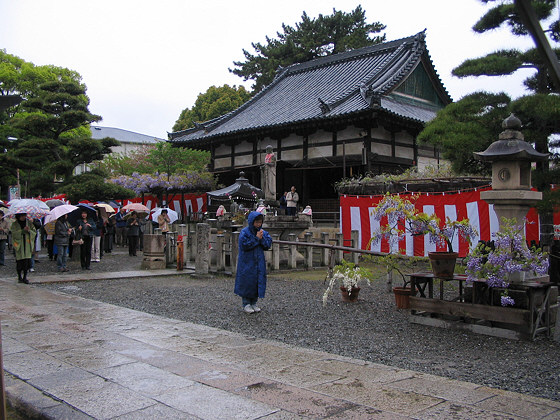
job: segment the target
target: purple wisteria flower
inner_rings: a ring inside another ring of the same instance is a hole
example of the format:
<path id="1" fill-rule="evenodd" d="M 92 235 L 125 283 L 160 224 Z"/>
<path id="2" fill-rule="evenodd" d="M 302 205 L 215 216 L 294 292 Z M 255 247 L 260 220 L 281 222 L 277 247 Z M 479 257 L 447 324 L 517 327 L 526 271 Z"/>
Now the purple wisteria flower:
<path id="1" fill-rule="evenodd" d="M 531 249 L 527 246 L 524 234 L 524 225 L 516 225 L 515 220 L 502 218 L 501 230 L 494 234 L 494 243 L 493 247 L 481 242 L 468 257 L 466 265 L 467 283 L 483 280 L 491 287 L 498 288 L 506 288 L 506 292 L 501 299 L 502 306 L 514 304 L 514 299 L 506 295 L 509 284 L 509 279 L 511 274 L 523 272 L 533 272 L 537 274 L 547 274 L 549 266 L 548 255 L 539 249 Z"/>
<path id="2" fill-rule="evenodd" d="M 509 296 L 505 295 L 502 295 L 501 298 L 501 306 L 513 306 L 515 303 L 514 299 Z"/>

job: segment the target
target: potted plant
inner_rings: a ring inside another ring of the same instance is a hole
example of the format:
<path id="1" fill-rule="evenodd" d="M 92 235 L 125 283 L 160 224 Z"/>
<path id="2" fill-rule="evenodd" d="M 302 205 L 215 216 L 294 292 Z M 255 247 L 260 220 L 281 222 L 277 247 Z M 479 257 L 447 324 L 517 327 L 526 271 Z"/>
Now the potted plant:
<path id="1" fill-rule="evenodd" d="M 477 233 L 467 219 L 455 221 L 448 219 L 443 223 L 434 215 L 429 215 L 418 210 L 410 200 L 398 196 L 387 194 L 372 211 L 373 218 L 378 221 L 387 216 L 388 223 L 380 228 L 371 238 L 370 243 L 375 243 L 384 238 L 388 240 L 391 249 L 396 249 L 400 240 L 402 240 L 407 232 L 413 236 L 428 235 L 431 243 L 446 247 L 447 251 L 443 252 L 432 252 L 428 254 L 434 273 L 440 277 L 448 277 L 453 276 L 455 264 L 458 254 L 453 249 L 453 242 L 456 235 L 470 243 Z"/>
<path id="2" fill-rule="evenodd" d="M 500 231 L 493 233 L 494 239 L 493 243 L 487 244 L 482 242 L 477 245 L 468 257 L 466 266 L 467 284 L 476 281 L 483 281 L 492 288 L 504 288 L 501 297 L 501 306 L 512 306 L 516 303 L 508 294 L 508 288 L 511 282 L 523 280 L 526 273 L 533 273 L 543 275 L 548 273 L 549 263 L 548 255 L 535 247 L 529 248 L 526 242 L 523 225 L 517 225 L 515 219 L 502 218 Z"/>
<path id="3" fill-rule="evenodd" d="M 335 285 L 340 284 L 340 288 L 343 300 L 347 302 L 353 302 L 357 300 L 360 289 L 359 284 L 363 281 L 370 283 L 370 279 L 372 275 L 371 271 L 363 267 L 360 267 L 353 263 L 342 259 L 342 262 L 334 267 L 331 273 L 327 273 L 327 279 L 329 279 L 329 284 L 323 295 L 323 305 L 326 305 L 329 295 L 332 294 Z"/>

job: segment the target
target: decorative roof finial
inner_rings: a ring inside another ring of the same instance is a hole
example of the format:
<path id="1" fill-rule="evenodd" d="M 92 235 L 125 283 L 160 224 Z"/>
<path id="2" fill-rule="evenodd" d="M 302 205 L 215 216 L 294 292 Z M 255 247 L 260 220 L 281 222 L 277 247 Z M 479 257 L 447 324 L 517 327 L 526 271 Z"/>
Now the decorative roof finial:
<path id="1" fill-rule="evenodd" d="M 521 120 L 516 117 L 512 112 L 510 116 L 505 119 L 502 123 L 502 128 L 507 129 L 520 129 L 522 124 L 521 125 Z"/>

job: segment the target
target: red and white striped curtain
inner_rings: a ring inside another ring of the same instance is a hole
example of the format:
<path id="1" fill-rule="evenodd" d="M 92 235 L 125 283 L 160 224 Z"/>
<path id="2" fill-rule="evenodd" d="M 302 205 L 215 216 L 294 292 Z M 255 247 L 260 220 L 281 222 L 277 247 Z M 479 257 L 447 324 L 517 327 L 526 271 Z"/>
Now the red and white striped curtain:
<path id="1" fill-rule="evenodd" d="M 479 240 L 493 240 L 492 234 L 498 230 L 499 226 L 497 216 L 492 206 L 480 199 L 480 191 L 492 189 L 487 188 L 474 191 L 434 194 L 421 193 L 415 195 L 416 199 L 411 199 L 412 193 L 400 194 L 401 197 L 410 199 L 415 205 L 418 210 L 427 214 L 434 214 L 443 222 L 448 218 L 452 220 L 461 220 L 468 218 L 471 224 L 479 233 L 471 245 L 475 246 Z M 350 239 L 352 230 L 357 230 L 359 234 L 359 241 L 361 249 L 368 249 L 368 244 L 373 233 L 379 228 L 380 222 L 374 220 L 370 213 L 378 202 L 382 200 L 383 196 L 356 196 L 342 195 L 340 199 L 340 209 L 341 231 L 346 241 Z M 429 242 L 428 235 L 414 236 L 407 234 L 405 238 L 401 240 L 398 247 L 401 253 L 411 256 L 427 256 L 427 252 L 445 250 Z M 539 222 L 537 212 L 532 208 L 527 215 L 528 222 L 525 229 L 527 241 L 539 241 Z M 455 236 L 452 248 L 462 257 L 466 256 L 468 252 L 468 243 Z M 370 250 L 383 252 L 398 251 L 389 249 L 389 244 L 386 240 L 382 241 L 369 247 Z"/>

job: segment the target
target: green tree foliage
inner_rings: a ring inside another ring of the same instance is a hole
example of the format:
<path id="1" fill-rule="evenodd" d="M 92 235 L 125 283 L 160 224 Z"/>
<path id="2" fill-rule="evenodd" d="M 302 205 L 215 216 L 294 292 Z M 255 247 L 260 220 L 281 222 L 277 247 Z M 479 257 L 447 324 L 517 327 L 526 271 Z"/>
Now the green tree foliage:
<path id="1" fill-rule="evenodd" d="M 483 151 L 494 141 L 498 139 L 498 135 L 502 130 L 501 126 L 502 122 L 509 114 L 510 97 L 504 93 L 496 94 L 485 92 L 477 92 L 464 97 L 460 101 L 450 104 L 438 113 L 437 117 L 428 124 L 418 137 L 419 143 L 428 141 L 442 150 L 443 157 L 451 162 L 453 170 L 457 173 L 490 175 L 490 166 L 475 159 L 472 153 L 465 153 L 465 150 L 473 151 Z"/>
<path id="2" fill-rule="evenodd" d="M 86 200 L 94 202 L 115 199 L 128 199 L 133 198 L 137 195 L 131 190 L 109 182 L 105 182 L 107 174 L 102 171 L 96 170 L 91 171 L 74 177 L 71 183 L 59 188 L 59 192 L 66 194 L 67 198 L 73 203 L 77 203 L 81 200 Z"/>
<path id="3" fill-rule="evenodd" d="M 170 143 L 159 142 L 150 152 L 148 156 L 148 163 L 152 164 L 156 172 L 161 173 L 166 173 L 170 176 L 174 174 L 184 173 L 188 171 L 205 172 L 210 161 L 210 152 L 190 149 L 186 148 L 173 147 Z"/>
<path id="4" fill-rule="evenodd" d="M 145 173 L 151 173 L 155 170 L 152 165 L 148 161 L 149 153 L 156 147 L 153 145 L 142 145 L 142 146 L 127 153 L 113 153 L 104 157 L 102 161 L 96 162 L 96 166 L 105 171 L 113 177 L 124 176 L 129 176 L 136 172 L 144 174 Z"/>
<path id="5" fill-rule="evenodd" d="M 458 160 L 454 165 L 474 172 L 485 170 L 483 166 L 475 164 L 470 157 L 472 152 L 484 150 L 492 141 L 497 140 L 497 134 L 491 136 L 484 141 L 480 139 L 481 133 L 498 133 L 502 126 L 491 115 L 498 117 L 505 116 L 512 112 L 522 121 L 525 139 L 535 144 L 536 150 L 542 153 L 549 153 L 555 135 L 559 134 L 558 117 L 557 113 L 560 108 L 560 98 L 554 91 L 549 79 L 544 58 L 540 56 L 536 48 L 531 48 L 525 51 L 515 49 L 495 51 L 483 57 L 466 60 L 452 71 L 456 77 L 487 76 L 505 76 L 510 75 L 521 69 L 531 68 L 536 71 L 524 81 L 524 85 L 531 94 L 511 101 L 505 93 L 495 95 L 481 94 L 473 94 L 439 112 L 437 117 L 429 123 L 419 137 L 422 141 L 442 146 L 444 155 Z M 495 4 L 479 20 L 473 27 L 474 32 L 484 33 L 507 25 L 514 36 L 528 36 L 528 32 L 523 25 L 512 0 L 497 1 L 493 0 L 480 0 L 484 3 Z M 555 184 L 560 180 L 553 171 L 549 171 L 549 162 L 537 163 L 537 171 L 534 181 L 535 187 L 545 191 L 550 184 L 547 180 L 556 179 Z M 531 1 L 537 17 L 542 21 L 552 17 L 556 4 L 556 0 Z M 555 20 L 548 24 L 548 34 L 553 41 L 559 41 L 559 21 Z M 489 123 L 496 124 L 496 128 L 480 127 Z M 556 53 L 560 53 L 560 49 L 555 49 Z M 471 122 L 467 127 L 466 121 Z M 502 102 L 497 109 L 498 102 Z"/>
<path id="6" fill-rule="evenodd" d="M 266 43 L 252 43 L 255 55 L 244 49 L 245 61 L 238 61 L 233 63 L 235 67 L 229 71 L 247 80 L 254 80 L 253 93 L 257 93 L 265 86 L 272 82 L 279 67 L 286 67 L 292 64 L 303 62 L 319 57 L 338 53 L 380 43 L 385 40 L 385 35 L 379 36 L 371 36 L 387 28 L 377 21 L 371 24 L 366 23 L 366 12 L 359 6 L 350 13 L 341 12 L 334 9 L 332 15 L 325 16 L 321 14 L 313 20 L 303 11 L 302 20 L 293 27 L 282 24 L 283 33 L 277 32 L 277 39 L 266 37 Z"/>
<path id="7" fill-rule="evenodd" d="M 111 177 L 126 176 L 132 176 L 133 173 L 148 174 L 165 173 L 169 176 L 191 172 L 205 173 L 210 162 L 210 152 L 190 149 L 173 147 L 170 143 L 164 142 L 160 142 L 154 145 L 147 145 L 131 152 L 127 155 L 121 154 L 113 154 L 104 158 L 102 162 L 98 162 L 97 166 L 108 173 Z"/>
<path id="8" fill-rule="evenodd" d="M 221 116 L 239 107 L 251 97 L 250 93 L 242 86 L 235 86 L 231 87 L 227 84 L 220 87 L 212 86 L 204 93 L 199 94 L 192 109 L 185 108 L 181 113 L 173 128 L 175 132 L 194 127 L 195 123 L 207 121 Z"/>
<path id="9" fill-rule="evenodd" d="M 89 100 L 86 94 L 86 88 L 77 72 L 56 66 L 36 66 L 0 49 L 0 94 L 20 95 L 24 100 L 18 105 L 10 108 L 0 114 L 0 146 L 4 152 L 0 156 L 0 186 L 3 191 L 16 182 L 16 170 L 20 169 L 20 178 L 26 182 L 25 195 L 50 194 L 55 191 L 55 179 L 63 179 L 67 182 L 71 181 L 73 168 L 80 164 L 102 159 L 104 155 L 111 152 L 111 147 L 119 144 L 113 139 L 93 140 L 89 128 L 90 123 L 100 121 L 101 117 L 88 112 Z M 8 138 L 17 139 L 11 142 Z"/>

